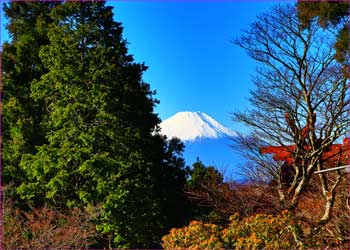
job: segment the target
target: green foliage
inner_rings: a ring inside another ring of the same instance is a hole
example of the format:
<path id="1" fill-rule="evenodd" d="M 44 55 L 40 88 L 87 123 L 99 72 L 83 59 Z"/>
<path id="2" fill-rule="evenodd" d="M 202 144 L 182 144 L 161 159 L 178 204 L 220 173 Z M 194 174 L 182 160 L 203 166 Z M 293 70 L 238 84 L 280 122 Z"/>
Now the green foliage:
<path id="1" fill-rule="evenodd" d="M 48 25 L 53 21 L 49 15 L 51 9 L 58 4 L 57 2 L 33 3 L 12 2 L 4 5 L 4 10 L 5 14 L 9 20 L 8 28 L 11 38 L 11 42 L 5 42 L 2 49 L 2 64 L 3 106 L 2 122 L 3 130 L 3 152 L 2 156 L 4 169 L 3 174 L 3 180 L 4 184 L 13 183 L 17 186 L 22 182 L 22 174 L 19 168 L 19 163 L 23 153 L 32 153 L 36 151 L 35 146 L 42 144 L 45 140 L 42 128 L 40 125 L 45 109 L 43 104 L 34 101 L 30 96 L 30 90 L 31 82 L 36 79 L 38 80 L 42 74 L 46 72 L 39 57 L 39 51 L 42 46 L 49 43 L 47 35 Z"/>
<path id="2" fill-rule="evenodd" d="M 212 166 L 205 166 L 198 158 L 197 160 L 193 165 L 193 169 L 191 172 L 191 177 L 189 181 L 188 182 L 188 186 L 193 189 L 199 189 L 203 187 L 203 184 L 208 183 L 219 184 L 223 183 L 223 177 L 221 173 L 219 173 L 217 169 L 216 169 Z"/>
<path id="3" fill-rule="evenodd" d="M 349 8 L 350 6 L 348 1 L 302 1 L 298 0 L 298 8 L 299 18 L 301 22 L 305 27 L 309 26 L 311 21 L 316 18 L 320 26 L 325 28 L 330 25 L 335 27 L 336 26 L 342 25 L 337 36 L 337 40 L 334 46 L 336 50 L 337 54 L 337 59 L 341 62 L 348 63 L 349 57 L 349 46 L 348 42 L 349 36 Z"/>
<path id="4" fill-rule="evenodd" d="M 223 183 L 223 176 L 215 167 L 211 166 L 205 166 L 198 158 L 197 161 L 194 163 L 190 172 L 190 177 L 187 183 L 186 192 L 191 202 L 191 217 L 192 219 L 204 221 L 212 223 L 218 223 L 223 221 L 223 217 L 218 210 L 221 210 L 217 207 L 221 204 L 221 191 L 223 191 L 226 184 Z"/>
<path id="5" fill-rule="evenodd" d="M 20 82 L 11 70 L 23 75 L 26 68 L 11 69 L 11 60 L 21 60 L 18 54 L 10 53 L 11 50 L 27 49 L 22 43 L 30 46 L 25 52 L 40 71 L 26 82 L 25 88 L 17 93 L 13 90 L 7 104 L 14 111 L 7 118 L 7 127 L 10 134 L 6 136 L 6 149 L 3 156 L 9 158 L 17 172 L 12 174 L 22 181 L 16 192 L 32 207 L 40 207 L 46 204 L 61 211 L 71 208 L 101 205 L 100 214 L 96 221 L 96 227 L 101 236 L 112 242 L 105 243 L 102 239 L 100 246 L 131 247 L 150 247 L 159 245 L 161 235 L 173 226 L 178 226 L 182 221 L 185 207 L 185 198 L 182 190 L 185 184 L 187 172 L 182 156 L 183 144 L 177 140 L 168 141 L 160 135 L 153 135 L 160 119 L 153 112 L 154 105 L 159 102 L 152 97 L 154 93 L 147 84 L 142 81 L 142 75 L 146 68 L 143 64 L 135 63 L 127 51 L 126 42 L 122 37 L 122 25 L 114 21 L 111 7 L 106 7 L 103 2 L 58 2 L 52 5 L 39 3 L 28 4 L 27 8 L 12 3 L 8 13 L 14 16 L 10 21 L 10 30 L 15 34 L 11 44 L 7 45 L 5 70 L 8 92 Z M 31 7 L 36 8 L 33 15 L 38 17 L 32 21 L 33 28 L 16 25 L 32 15 Z M 24 19 L 20 22 L 11 12 L 17 13 L 19 7 Z M 36 28 L 44 38 L 43 42 L 36 36 L 30 34 Z M 17 105 L 18 100 L 22 95 L 31 102 Z M 32 138 L 37 133 L 41 136 L 37 142 Z M 27 141 L 31 148 L 25 149 Z M 31 44 L 38 46 L 31 50 Z M 30 126 L 24 124 L 29 119 Z M 20 51 L 20 55 L 24 57 L 24 52 Z M 24 134 L 23 129 L 30 129 Z"/>
<path id="6" fill-rule="evenodd" d="M 308 25 L 311 19 L 316 18 L 314 17 L 319 17 L 318 21 L 321 26 L 325 27 L 328 25 L 335 25 L 342 22 L 342 18 L 348 16 L 348 11 L 349 5 L 347 1 L 323 1 L 313 2 L 300 1 L 298 4 L 298 10 L 300 19 L 304 25 Z"/>

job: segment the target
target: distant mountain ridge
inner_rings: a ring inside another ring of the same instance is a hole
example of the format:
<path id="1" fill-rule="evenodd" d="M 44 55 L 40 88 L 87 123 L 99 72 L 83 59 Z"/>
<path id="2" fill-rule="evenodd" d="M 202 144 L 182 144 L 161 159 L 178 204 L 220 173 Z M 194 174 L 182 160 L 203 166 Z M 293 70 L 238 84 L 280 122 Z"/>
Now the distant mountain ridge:
<path id="1" fill-rule="evenodd" d="M 236 133 L 224 126 L 208 115 L 200 111 L 194 112 L 184 111 L 186 112 L 179 112 L 162 122 L 160 125 L 161 130 L 160 133 L 166 135 L 169 139 L 173 137 L 178 137 L 184 142 L 197 140 L 203 138 L 219 138 L 236 136 Z"/>

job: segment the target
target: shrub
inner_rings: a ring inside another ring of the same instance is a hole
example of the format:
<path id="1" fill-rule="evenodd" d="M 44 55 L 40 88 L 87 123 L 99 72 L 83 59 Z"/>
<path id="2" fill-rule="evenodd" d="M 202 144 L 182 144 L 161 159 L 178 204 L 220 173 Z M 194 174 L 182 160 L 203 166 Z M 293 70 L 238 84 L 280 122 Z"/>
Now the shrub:
<path id="1" fill-rule="evenodd" d="M 206 249 L 222 249 L 223 245 L 221 241 L 221 232 L 220 227 L 214 224 L 206 224 L 202 222 L 198 221 L 192 221 L 188 226 L 181 228 L 174 228 L 170 230 L 170 233 L 162 238 L 163 242 L 162 246 L 166 249 L 189 249 L 193 250 Z"/>
<path id="2" fill-rule="evenodd" d="M 259 214 L 249 217 L 241 219 L 237 213 L 230 217 L 230 223 L 227 228 L 222 230 L 219 226 L 212 224 L 207 224 L 197 221 L 192 221 L 188 226 L 178 229 L 171 229 L 170 233 L 163 237 L 163 247 L 167 249 L 221 249 L 225 248 L 244 249 L 287 249 L 296 248 L 296 244 L 299 227 L 295 222 L 287 211 L 283 211 L 282 213 L 277 215 Z"/>
<path id="3" fill-rule="evenodd" d="M 283 211 L 281 214 L 275 215 L 259 214 L 240 220 L 238 214 L 231 216 L 230 220 L 231 222 L 227 228 L 222 231 L 222 238 L 226 248 L 234 248 L 239 249 L 243 248 L 258 249 L 289 249 L 296 246 L 295 238 L 298 234 L 299 227 L 292 219 L 290 215 L 287 211 Z"/>
<path id="4" fill-rule="evenodd" d="M 28 212 L 23 212 L 18 209 L 14 209 L 10 206 L 5 207 L 3 230 L 3 245 L 5 249 L 14 249 L 23 248 L 36 250 L 47 249 L 61 249 L 65 248 L 74 249 L 88 248 L 94 242 L 94 238 L 96 234 L 94 225 L 90 214 L 85 211 L 74 209 L 69 212 L 69 214 L 63 214 L 45 207 L 32 210 Z"/>

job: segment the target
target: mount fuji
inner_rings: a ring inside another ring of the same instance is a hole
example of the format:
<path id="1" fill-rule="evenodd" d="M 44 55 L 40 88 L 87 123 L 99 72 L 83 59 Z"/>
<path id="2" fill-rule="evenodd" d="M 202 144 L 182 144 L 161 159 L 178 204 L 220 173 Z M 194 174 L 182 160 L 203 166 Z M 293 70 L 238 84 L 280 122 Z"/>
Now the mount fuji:
<path id="1" fill-rule="evenodd" d="M 198 111 L 199 112 L 179 112 L 164 121 L 160 124 L 160 133 L 165 135 L 169 138 L 176 137 L 180 139 L 185 145 L 184 158 L 187 165 L 192 165 L 198 158 L 206 165 L 214 166 L 225 174 L 225 178 L 234 179 L 240 178 L 236 168 L 237 164 L 241 163 L 242 159 L 232 148 L 233 141 L 230 139 L 238 134 L 221 124 L 213 118 L 206 114 Z"/>
<path id="2" fill-rule="evenodd" d="M 225 127 L 208 115 L 202 112 L 179 112 L 174 115 L 161 123 L 160 125 L 162 133 L 166 135 L 170 138 L 173 137 L 177 137 L 184 142 L 189 141 L 193 141 L 198 139 L 207 138 L 216 138 L 235 136 L 236 134 L 232 131 Z"/>

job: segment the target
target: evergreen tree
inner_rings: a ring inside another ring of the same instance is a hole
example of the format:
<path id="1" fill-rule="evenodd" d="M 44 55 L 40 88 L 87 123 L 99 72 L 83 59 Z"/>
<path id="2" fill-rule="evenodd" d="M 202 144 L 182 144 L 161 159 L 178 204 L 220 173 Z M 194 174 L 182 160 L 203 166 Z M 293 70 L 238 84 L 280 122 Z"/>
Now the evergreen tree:
<path id="1" fill-rule="evenodd" d="M 220 206 L 225 203 L 225 207 L 232 205 L 225 199 L 223 199 L 223 193 L 230 193 L 229 196 L 233 197 L 233 193 L 229 192 L 228 184 L 224 182 L 223 175 L 213 166 L 206 166 L 197 158 L 196 162 L 193 163 L 192 168 L 190 172 L 190 178 L 187 183 L 186 193 L 188 197 L 191 202 L 191 219 L 199 220 L 208 222 L 213 223 L 224 223 L 224 216 L 222 215 Z"/>
<path id="2" fill-rule="evenodd" d="M 98 231 L 109 240 L 103 246 L 128 247 L 150 247 L 159 245 L 161 236 L 170 228 L 181 222 L 181 210 L 185 209 L 182 189 L 185 184 L 187 174 L 181 154 L 184 145 L 175 140 L 168 142 L 161 135 L 153 135 L 160 120 L 152 110 L 157 101 L 152 97 L 154 93 L 147 84 L 142 81 L 142 74 L 146 69 L 145 65 L 134 62 L 133 57 L 129 55 L 122 34 L 121 24 L 114 21 L 111 7 L 106 7 L 102 1 L 90 2 L 37 3 L 38 16 L 28 28 L 15 27 L 16 17 L 10 18 L 10 26 L 21 39 L 14 38 L 8 46 L 8 55 L 4 59 L 18 61 L 18 54 L 9 49 L 21 51 L 18 43 L 27 42 L 26 53 L 32 68 L 38 70 L 34 77 L 19 76 L 27 79 L 26 84 L 20 92 L 16 93 L 17 84 L 21 84 L 16 75 L 7 74 L 12 71 L 10 61 L 4 69 L 8 82 L 5 86 L 15 99 L 25 95 L 26 107 L 13 105 L 13 109 L 20 109 L 15 118 L 9 117 L 7 128 L 23 141 L 21 148 L 16 149 L 17 155 L 14 167 L 20 166 L 21 172 L 14 174 L 20 177 L 22 183 L 17 190 L 22 199 L 27 200 L 31 206 L 38 207 L 46 204 L 62 211 L 73 207 L 100 206 L 101 210 L 96 222 Z M 21 124 L 17 127 L 29 129 L 28 134 L 15 130 L 16 121 L 27 121 L 20 116 L 29 116 L 30 127 Z M 35 15 L 29 4 L 26 9 L 18 2 L 24 20 Z M 28 66 L 12 70 L 25 75 Z M 18 143 L 11 133 L 7 138 L 13 144 Z M 11 3 L 11 13 L 18 13 L 15 4 Z M 12 158 L 10 150 L 4 152 L 4 157 Z M 30 149 L 24 149 L 25 143 L 29 145 Z"/>
<path id="3" fill-rule="evenodd" d="M 20 160 L 23 153 L 34 153 L 36 145 L 41 145 L 45 140 L 40 124 L 42 118 L 45 111 L 42 103 L 35 102 L 30 96 L 30 88 L 31 82 L 35 79 L 39 79 L 46 71 L 42 64 L 38 53 L 41 46 L 48 44 L 47 29 L 52 20 L 49 15 L 51 9 L 60 3 L 56 2 L 34 3 L 25 2 L 21 3 L 16 2 L 12 2 L 4 5 L 5 14 L 9 20 L 9 24 L 7 28 L 11 37 L 11 42 L 5 42 L 2 49 L 2 72 L 3 94 L 3 117 L 2 121 L 3 127 L 3 154 L 2 152 L 4 170 L 3 173 L 3 180 L 4 184 L 13 183 L 16 187 L 22 180 L 19 165 Z M 13 194 L 5 194 L 9 197 Z"/>
<path id="4" fill-rule="evenodd" d="M 349 68 L 349 42 L 348 44 L 349 36 L 349 11 L 350 5 L 347 0 L 335 1 L 328 0 L 326 1 L 299 1 L 297 6 L 298 10 L 299 19 L 305 27 L 309 27 L 313 19 L 317 18 L 318 23 L 321 27 L 326 28 L 327 26 L 340 27 L 339 31 L 338 29 L 337 39 L 334 45 L 337 53 L 337 60 L 345 64 L 345 68 Z"/>

